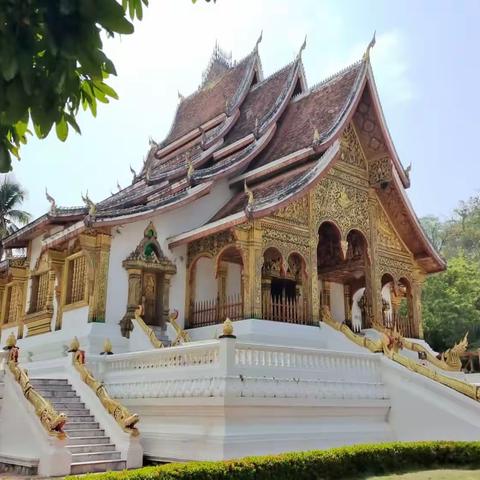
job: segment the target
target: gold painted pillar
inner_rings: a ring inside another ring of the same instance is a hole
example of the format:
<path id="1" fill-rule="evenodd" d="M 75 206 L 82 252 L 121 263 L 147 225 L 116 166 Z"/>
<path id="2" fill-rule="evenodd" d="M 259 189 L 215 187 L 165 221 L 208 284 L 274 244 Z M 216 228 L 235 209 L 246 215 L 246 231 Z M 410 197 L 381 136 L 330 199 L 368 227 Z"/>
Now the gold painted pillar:
<path id="1" fill-rule="evenodd" d="M 128 338 L 129 334 L 132 329 L 132 324 L 131 322 L 134 317 L 135 311 L 141 303 L 142 283 L 142 270 L 139 268 L 132 268 L 126 267 L 128 278 L 128 293 L 127 310 L 124 316 L 120 322 L 122 333 L 122 335 Z"/>
<path id="2" fill-rule="evenodd" d="M 228 267 L 225 262 L 220 262 L 218 266 L 217 273 L 217 285 L 218 307 L 220 312 L 222 318 L 224 309 L 227 302 L 227 296 L 226 292 L 227 286 L 227 281 Z M 221 318 L 218 320 L 223 320 Z"/>
<path id="3" fill-rule="evenodd" d="M 243 253 L 244 259 L 243 293 L 244 313 L 244 318 L 262 318 L 261 276 L 263 263 L 262 248 L 262 238 L 263 234 L 261 224 L 253 219 L 246 227 L 235 229 L 238 244 Z"/>
<path id="4" fill-rule="evenodd" d="M 368 324 L 363 327 L 368 328 L 376 323 L 383 324 L 382 309 L 381 280 L 378 275 L 377 256 L 378 251 L 377 244 L 377 220 L 378 208 L 376 195 L 374 189 L 370 186 L 369 193 L 369 229 L 370 227 L 369 243 L 367 251 L 367 257 L 365 260 L 365 275 L 366 291 L 368 303 L 367 306 L 367 320 Z"/>
<path id="5" fill-rule="evenodd" d="M 111 236 L 104 233 L 95 233 L 95 235 L 80 235 L 80 243 L 87 256 L 89 268 L 88 271 L 88 283 L 89 309 L 88 322 L 98 322 L 105 323 L 106 298 L 108 278 L 108 269 L 111 240 Z"/>
<path id="6" fill-rule="evenodd" d="M 170 288 L 171 278 L 172 274 L 165 273 L 161 279 L 162 303 L 162 328 L 166 328 L 167 323 L 169 319 L 170 308 L 169 304 Z"/>
<path id="7" fill-rule="evenodd" d="M 424 338 L 423 326 L 422 313 L 422 291 L 426 276 L 420 272 L 414 272 L 414 275 L 411 287 L 412 312 L 414 324 L 416 329 L 416 333 L 420 339 Z"/>
<path id="8" fill-rule="evenodd" d="M 62 288 L 62 282 L 65 262 L 66 252 L 64 252 L 53 250 L 49 250 L 48 253 L 50 264 L 54 274 L 53 288 L 52 297 L 52 302 L 55 298 L 56 305 L 55 330 L 61 329 L 62 323 L 62 314 L 63 316 L 61 300 Z M 56 285 L 54 284 L 56 279 Z"/>

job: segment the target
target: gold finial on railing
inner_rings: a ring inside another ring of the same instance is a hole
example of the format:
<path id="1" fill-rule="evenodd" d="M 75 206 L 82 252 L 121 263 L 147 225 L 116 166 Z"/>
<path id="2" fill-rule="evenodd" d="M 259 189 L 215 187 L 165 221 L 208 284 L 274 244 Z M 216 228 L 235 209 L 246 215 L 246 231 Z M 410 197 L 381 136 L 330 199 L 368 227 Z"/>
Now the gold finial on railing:
<path id="1" fill-rule="evenodd" d="M 79 350 L 80 346 L 80 344 L 78 339 L 75 335 L 71 342 L 69 348 L 68 352 L 75 352 Z"/>
<path id="2" fill-rule="evenodd" d="M 10 350 L 17 345 L 16 344 L 17 339 L 12 331 L 7 338 L 6 341 L 6 343 L 4 349 L 5 350 Z"/>
<path id="3" fill-rule="evenodd" d="M 223 328 L 222 335 L 218 338 L 236 338 L 233 334 L 234 329 L 232 321 L 227 317 L 223 323 Z"/>
<path id="4" fill-rule="evenodd" d="M 111 339 L 106 338 L 104 341 L 103 346 L 103 350 L 101 353 L 101 355 L 112 355 L 113 353 L 112 348 L 112 344 L 110 340 Z"/>

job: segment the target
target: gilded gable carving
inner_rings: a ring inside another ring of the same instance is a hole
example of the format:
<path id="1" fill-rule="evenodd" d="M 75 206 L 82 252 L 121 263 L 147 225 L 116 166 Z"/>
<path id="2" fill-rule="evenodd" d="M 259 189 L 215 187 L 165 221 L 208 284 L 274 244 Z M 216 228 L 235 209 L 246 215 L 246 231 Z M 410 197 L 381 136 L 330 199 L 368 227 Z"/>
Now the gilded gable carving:
<path id="1" fill-rule="evenodd" d="M 370 162 L 369 168 L 369 181 L 372 186 L 380 185 L 380 184 L 388 182 L 392 180 L 392 169 L 391 160 L 387 157 L 383 157 Z"/>
<path id="2" fill-rule="evenodd" d="M 377 203 L 377 220 L 376 218 L 377 226 L 377 240 L 379 245 L 387 249 L 395 250 L 400 252 L 407 253 L 405 248 L 391 224 L 389 219 L 381 206 Z"/>
<path id="3" fill-rule="evenodd" d="M 213 256 L 214 256 L 225 246 L 236 241 L 232 232 L 228 230 L 204 237 L 192 242 L 188 246 L 188 266 L 191 262 L 199 253 L 208 253 Z"/>
<path id="4" fill-rule="evenodd" d="M 341 140 L 341 152 L 340 156 L 341 160 L 348 164 L 366 171 L 366 160 L 356 134 L 353 127 L 350 123 L 344 131 Z"/>
<path id="5" fill-rule="evenodd" d="M 294 223 L 304 224 L 304 225 L 308 224 L 308 198 L 309 197 L 305 196 L 292 202 L 276 211 L 273 215 L 275 217 L 287 220 Z"/>
<path id="6" fill-rule="evenodd" d="M 313 193 L 313 210 L 314 220 L 317 229 L 321 222 L 327 219 L 334 220 L 345 236 L 352 227 L 358 229 L 367 234 L 369 230 L 368 199 L 368 192 L 364 190 L 343 183 L 335 178 L 329 176 L 323 180 L 316 188 Z"/>

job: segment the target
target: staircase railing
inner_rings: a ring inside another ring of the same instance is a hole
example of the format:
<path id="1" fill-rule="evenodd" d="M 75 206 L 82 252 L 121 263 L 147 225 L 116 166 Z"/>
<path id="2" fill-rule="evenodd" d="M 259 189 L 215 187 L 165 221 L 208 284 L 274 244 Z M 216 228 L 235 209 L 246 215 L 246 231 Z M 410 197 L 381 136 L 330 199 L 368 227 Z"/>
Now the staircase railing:
<path id="1" fill-rule="evenodd" d="M 372 352 L 382 352 L 389 358 L 413 372 L 417 373 L 437 382 L 471 398 L 480 402 L 480 388 L 479 386 L 450 377 L 428 367 L 420 364 L 411 359 L 399 354 L 398 351 L 405 346 L 405 340 L 396 329 L 392 332 L 382 333 L 382 338 L 376 341 L 367 338 L 354 333 L 347 325 L 336 321 L 332 318 L 328 305 L 322 308 L 322 321 L 342 333 L 358 345 L 368 348 Z"/>
<path id="2" fill-rule="evenodd" d="M 85 352 L 79 349 L 73 352 L 73 364 L 75 368 L 79 373 L 83 381 L 91 388 L 107 411 L 113 416 L 119 426 L 126 432 L 133 436 L 139 436 L 139 431 L 135 426 L 138 422 L 140 417 L 136 414 L 131 414 L 128 409 L 119 402 L 111 397 L 102 382 L 98 381 L 90 371 L 85 367 Z"/>
<path id="3" fill-rule="evenodd" d="M 63 429 L 64 426 L 67 421 L 67 417 L 64 413 L 60 413 L 52 406 L 50 402 L 41 395 L 32 385 L 26 370 L 21 368 L 18 364 L 18 355 L 19 347 L 13 346 L 9 352 L 7 363 L 9 369 L 22 390 L 24 397 L 32 404 L 39 419 L 42 425 L 49 435 L 55 436 L 61 440 L 65 439 L 67 436 Z"/>
<path id="4" fill-rule="evenodd" d="M 157 337 L 153 329 L 146 324 L 141 316 L 143 312 L 143 308 L 140 304 L 135 311 L 134 316 L 136 321 L 140 327 L 145 333 L 149 339 L 151 343 L 154 348 L 164 348 L 162 341 Z"/>

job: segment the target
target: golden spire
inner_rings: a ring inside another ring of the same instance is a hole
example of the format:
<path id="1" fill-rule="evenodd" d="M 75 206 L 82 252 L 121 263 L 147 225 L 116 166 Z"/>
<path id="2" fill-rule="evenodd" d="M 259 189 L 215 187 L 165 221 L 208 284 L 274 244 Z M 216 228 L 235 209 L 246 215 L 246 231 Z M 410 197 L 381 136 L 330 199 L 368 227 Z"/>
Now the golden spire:
<path id="1" fill-rule="evenodd" d="M 247 185 L 246 179 L 244 182 L 244 191 L 248 199 L 247 206 L 249 206 L 253 205 L 254 201 L 254 196 L 253 192 Z"/>
<path id="2" fill-rule="evenodd" d="M 370 59 L 370 50 L 375 46 L 376 40 L 376 31 L 374 31 L 373 37 L 368 45 L 363 57 L 364 62 L 365 61 L 369 61 Z"/>

